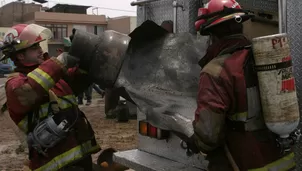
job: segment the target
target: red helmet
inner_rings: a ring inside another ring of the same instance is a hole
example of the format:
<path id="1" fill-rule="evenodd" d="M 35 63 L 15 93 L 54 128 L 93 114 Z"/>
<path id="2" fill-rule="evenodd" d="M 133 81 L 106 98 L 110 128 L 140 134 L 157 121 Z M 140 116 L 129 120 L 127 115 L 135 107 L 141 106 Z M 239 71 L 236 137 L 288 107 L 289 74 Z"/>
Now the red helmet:
<path id="1" fill-rule="evenodd" d="M 203 30 L 204 31 L 210 28 L 223 22 L 228 21 L 234 19 L 239 23 L 241 23 L 249 19 L 251 17 L 246 12 L 234 11 L 230 13 L 230 12 L 223 13 L 224 10 L 228 8 L 231 9 L 242 9 L 239 3 L 234 0 L 211 0 L 206 4 L 205 4 L 204 8 L 200 8 L 198 11 L 198 17 L 213 14 L 212 16 L 206 17 L 195 22 L 195 27 L 197 31 Z M 217 13 L 217 15 L 214 14 Z"/>
<path id="2" fill-rule="evenodd" d="M 5 45 L 10 44 L 14 46 L 5 46 L 8 47 L 3 49 L 2 50 L 4 54 L 8 53 L 12 51 L 12 47 L 14 51 L 19 51 L 27 48 L 42 41 L 49 39 L 52 37 L 52 31 L 44 27 L 34 24 L 28 24 L 30 25 L 24 24 L 18 24 L 9 29 L 4 36 L 3 43 Z"/>

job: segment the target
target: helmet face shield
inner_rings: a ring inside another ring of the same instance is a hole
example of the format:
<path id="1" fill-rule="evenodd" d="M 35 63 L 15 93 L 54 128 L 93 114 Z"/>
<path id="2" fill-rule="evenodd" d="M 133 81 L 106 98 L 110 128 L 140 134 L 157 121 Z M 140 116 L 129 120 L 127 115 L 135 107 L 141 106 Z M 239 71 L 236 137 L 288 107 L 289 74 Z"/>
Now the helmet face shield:
<path id="1" fill-rule="evenodd" d="M 17 39 L 18 38 L 18 34 L 17 30 L 16 30 L 12 28 L 11 28 L 5 33 L 3 41 L 5 43 L 12 43 L 14 39 Z"/>
<path id="2" fill-rule="evenodd" d="M 31 46 L 44 40 L 46 40 L 52 38 L 53 35 L 50 29 L 40 26 L 36 24 L 31 24 L 29 25 L 17 25 L 8 30 L 4 37 L 4 42 L 9 44 L 14 43 L 15 48 L 17 51 L 22 49 L 27 48 Z"/>
<path id="3" fill-rule="evenodd" d="M 14 57 L 12 56 L 11 56 L 14 52 L 22 50 L 41 42 L 41 41 L 51 39 L 53 36 L 52 32 L 50 29 L 40 26 L 36 24 L 28 24 L 30 25 L 24 24 L 18 24 L 9 29 L 4 36 L 1 47 L 1 51 L 4 55 L 4 57 L 1 53 L 0 60 L 3 60 L 8 57 Z"/>
<path id="4" fill-rule="evenodd" d="M 19 40 L 24 41 L 24 40 L 28 41 L 29 44 L 33 44 L 37 42 L 37 41 L 46 40 L 50 39 L 53 35 L 50 29 L 34 24 L 31 24 L 26 27 L 25 27 L 19 36 Z"/>

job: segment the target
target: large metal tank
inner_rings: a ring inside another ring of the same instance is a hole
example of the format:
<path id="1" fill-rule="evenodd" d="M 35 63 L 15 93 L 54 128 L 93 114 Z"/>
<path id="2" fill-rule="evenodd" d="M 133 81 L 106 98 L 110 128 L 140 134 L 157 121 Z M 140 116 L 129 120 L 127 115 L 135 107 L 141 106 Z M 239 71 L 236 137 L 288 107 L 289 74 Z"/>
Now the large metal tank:
<path id="1" fill-rule="evenodd" d="M 267 127 L 273 132 L 283 138 L 288 138 L 291 133 L 296 129 L 299 123 L 299 110 L 295 82 L 292 70 L 292 61 L 290 53 L 290 48 L 288 38 L 286 32 L 281 34 L 276 34 L 267 36 L 259 37 L 253 39 L 253 50 L 257 73 L 259 81 L 259 86 L 261 97 L 261 101 L 264 119 Z"/>

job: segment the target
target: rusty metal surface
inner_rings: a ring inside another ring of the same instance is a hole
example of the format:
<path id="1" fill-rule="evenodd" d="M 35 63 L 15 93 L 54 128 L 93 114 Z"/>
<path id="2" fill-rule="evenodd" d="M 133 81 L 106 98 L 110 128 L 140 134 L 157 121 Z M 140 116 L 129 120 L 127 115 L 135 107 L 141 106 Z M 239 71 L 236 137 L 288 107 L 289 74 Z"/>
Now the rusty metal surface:
<path id="1" fill-rule="evenodd" d="M 121 87 L 125 87 L 130 96 L 142 111 L 147 115 L 147 119 L 152 123 L 157 126 L 165 129 L 177 131 L 182 131 L 185 135 L 189 136 L 193 134 L 192 121 L 196 107 L 196 99 L 198 88 L 198 84 L 200 69 L 198 62 L 204 55 L 206 48 L 206 41 L 202 40 L 198 41 L 196 37 L 189 33 L 181 33 L 179 34 L 168 34 L 167 36 L 149 43 L 148 45 L 136 50 L 136 52 L 128 55 L 125 60 L 122 66 L 121 72 L 116 82 L 116 86 Z"/>

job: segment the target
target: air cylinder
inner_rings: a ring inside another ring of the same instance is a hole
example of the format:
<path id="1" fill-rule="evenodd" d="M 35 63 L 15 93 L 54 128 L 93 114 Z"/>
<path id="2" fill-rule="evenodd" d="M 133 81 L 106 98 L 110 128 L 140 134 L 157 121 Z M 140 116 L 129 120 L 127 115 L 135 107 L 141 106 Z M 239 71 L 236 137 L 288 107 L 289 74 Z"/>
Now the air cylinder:
<path id="1" fill-rule="evenodd" d="M 290 51 L 289 39 L 286 33 L 278 34 L 255 38 L 252 40 L 255 63 L 255 67 L 258 77 L 260 94 L 263 114 L 267 128 L 282 138 L 287 138 L 297 127 L 299 123 L 300 117 L 295 82 Z"/>

